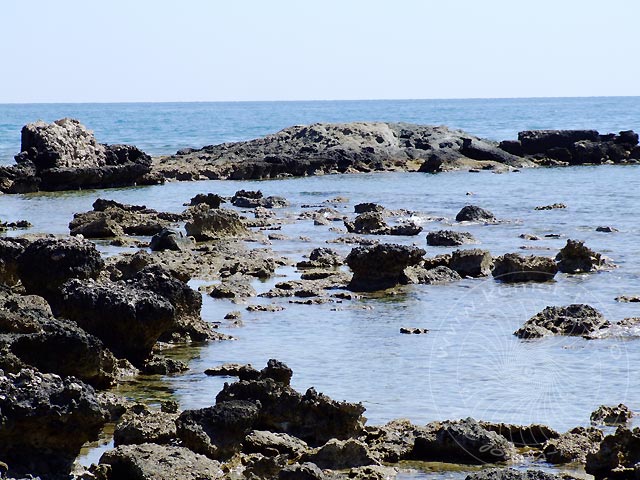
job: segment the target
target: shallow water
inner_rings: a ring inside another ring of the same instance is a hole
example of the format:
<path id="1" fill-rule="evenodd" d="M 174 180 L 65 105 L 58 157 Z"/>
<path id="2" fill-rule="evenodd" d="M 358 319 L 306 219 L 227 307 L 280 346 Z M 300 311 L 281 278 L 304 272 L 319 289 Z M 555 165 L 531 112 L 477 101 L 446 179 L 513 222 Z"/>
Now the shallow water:
<path id="1" fill-rule="evenodd" d="M 432 255 L 449 252 L 452 248 L 426 246 L 425 231 L 451 228 L 470 232 L 495 255 L 513 251 L 553 256 L 569 238 L 584 240 L 589 247 L 612 258 L 619 268 L 590 275 L 557 275 L 556 281 L 542 284 L 502 285 L 490 279 L 471 279 L 445 286 L 409 286 L 392 296 L 365 296 L 357 301 L 310 306 L 289 304 L 289 299 L 250 299 L 248 303 L 281 303 L 286 310 L 272 313 L 249 313 L 245 305 L 204 297 L 203 318 L 221 323 L 221 330 L 238 340 L 210 344 L 200 349 L 177 349 L 171 354 L 191 357 L 190 370 L 184 375 L 155 378 L 137 386 L 120 388 L 129 396 L 159 401 L 170 396 L 187 409 L 212 405 L 224 382 L 233 379 L 204 376 L 204 369 L 226 362 L 250 363 L 260 369 L 270 357 L 285 361 L 294 370 L 293 386 L 301 391 L 311 386 L 335 399 L 364 402 L 370 424 L 379 424 L 402 416 L 417 423 L 464 417 L 523 424 L 543 423 L 563 431 L 589 422 L 589 413 L 601 404 L 625 403 L 635 410 L 640 409 L 640 381 L 634 370 L 640 362 L 640 338 L 589 340 L 564 336 L 524 342 L 511 335 L 523 322 L 549 304 L 589 303 L 613 321 L 640 314 L 640 304 L 615 302 L 615 296 L 640 294 L 640 244 L 636 210 L 640 197 L 640 166 L 602 166 L 555 169 L 535 169 L 505 174 L 459 172 L 436 175 L 405 173 L 327 176 L 265 181 L 218 181 L 175 183 L 159 186 L 47 194 L 0 196 L 0 210 L 8 220 L 27 219 L 34 224 L 32 232 L 65 233 L 73 213 L 88 210 L 98 196 L 178 212 L 194 194 L 209 192 L 230 195 L 238 189 L 261 189 L 265 195 L 283 195 L 291 201 L 291 207 L 278 210 L 278 215 L 298 215 L 303 204 L 318 204 L 337 196 L 349 197 L 349 202 L 334 207 L 351 215 L 355 203 L 373 200 L 391 209 L 409 208 L 426 230 L 417 237 L 384 237 L 380 240 L 416 244 Z M 311 219 L 284 225 L 280 232 L 291 240 L 273 241 L 272 249 L 296 261 L 317 246 L 329 246 L 347 254 L 352 246 L 324 243 L 337 235 L 324 226 L 314 226 Z M 460 208 L 469 202 L 491 210 L 501 221 L 494 225 L 457 225 L 453 220 Z M 282 278 L 299 278 L 293 268 L 282 268 L 275 279 L 256 283 L 257 291 L 265 291 Z M 244 327 L 231 327 L 222 317 L 231 310 L 241 310 Z M 519 234 L 560 234 L 562 238 L 525 241 Z M 401 326 L 429 328 L 427 335 L 401 335 Z M 567 209 L 535 212 L 534 207 L 559 202 L 567 204 Z M 594 231 L 600 225 L 612 225 L 621 231 L 607 234 Z M 437 478 L 459 478 L 462 473 L 440 473 Z M 120 250 L 102 245 L 101 249 L 108 255 Z M 410 473 L 411 479 L 433 474 Z M 524 245 L 536 248 L 530 251 L 519 250 Z"/>

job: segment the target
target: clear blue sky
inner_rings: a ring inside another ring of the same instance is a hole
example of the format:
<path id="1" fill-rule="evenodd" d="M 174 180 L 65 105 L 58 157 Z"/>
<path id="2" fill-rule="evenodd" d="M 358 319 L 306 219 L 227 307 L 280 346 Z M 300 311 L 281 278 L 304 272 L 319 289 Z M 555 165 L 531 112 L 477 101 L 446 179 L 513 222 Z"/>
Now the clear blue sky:
<path id="1" fill-rule="evenodd" d="M 369 99 L 640 95 L 640 0 L 387 0 L 31 0 L 0 0 L 0 102 L 185 101 Z"/>

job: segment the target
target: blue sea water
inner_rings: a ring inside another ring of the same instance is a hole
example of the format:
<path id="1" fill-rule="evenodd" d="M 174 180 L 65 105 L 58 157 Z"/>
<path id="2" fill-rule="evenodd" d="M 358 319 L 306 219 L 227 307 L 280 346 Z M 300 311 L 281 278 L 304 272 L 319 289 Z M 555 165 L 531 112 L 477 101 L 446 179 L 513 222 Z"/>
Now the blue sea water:
<path id="1" fill-rule="evenodd" d="M 39 119 L 49 121 L 65 117 L 76 118 L 95 132 L 98 141 L 105 143 L 132 143 L 151 155 L 170 154 L 183 147 L 195 147 L 232 141 L 245 140 L 269 134 L 292 125 L 320 122 L 387 121 L 447 126 L 462 129 L 479 136 L 495 140 L 515 139 L 518 131 L 529 129 L 576 128 L 597 129 L 603 133 L 631 129 L 640 130 L 640 97 L 592 97 L 584 98 L 461 99 L 457 100 L 396 100 L 348 101 L 246 102 L 178 103 L 53 104 L 0 104 L 0 164 L 10 164 L 15 154 L 20 151 L 20 129 L 25 124 Z"/>
<path id="2" fill-rule="evenodd" d="M 511 333 L 545 306 L 587 302 L 613 321 L 640 315 L 639 303 L 617 303 L 615 296 L 640 294 L 640 250 L 637 206 L 640 201 L 640 166 L 601 166 L 527 170 L 506 174 L 459 172 L 437 175 L 402 173 L 327 176 L 263 181 L 215 181 L 172 183 L 160 186 L 19 195 L 0 195 L 0 220 L 28 219 L 34 225 L 30 232 L 68 233 L 67 225 L 74 213 L 91 209 L 92 202 L 99 197 L 176 212 L 196 193 L 214 192 L 227 196 L 240 189 L 260 189 L 267 195 L 284 195 L 292 205 L 276 213 L 294 218 L 308 205 L 343 195 L 350 200 L 337 208 L 351 216 L 356 203 L 373 200 L 391 209 L 410 209 L 426 231 L 448 228 L 469 231 L 495 256 L 508 252 L 554 256 L 568 238 L 583 240 L 592 248 L 612 258 L 620 268 L 591 275 L 558 275 L 553 283 L 505 285 L 488 278 L 438 286 L 409 286 L 393 297 L 366 296 L 353 302 L 308 306 L 288 303 L 289 299 L 275 299 L 285 310 L 260 314 L 245 311 L 246 305 L 203 297 L 203 319 L 221 323 L 221 330 L 238 339 L 172 353 L 191 357 L 190 370 L 184 375 L 154 378 L 120 387 L 123 394 L 154 403 L 171 396 L 185 408 L 211 406 L 225 379 L 204 376 L 204 369 L 226 362 L 251 363 L 259 368 L 270 358 L 280 358 L 294 369 L 293 386 L 303 391 L 312 385 L 333 398 L 364 402 L 371 425 L 406 416 L 417 423 L 463 417 L 525 424 L 542 422 L 560 430 L 589 423 L 589 413 L 599 405 L 625 403 L 640 411 L 640 382 L 635 370 L 640 361 L 640 330 L 635 337 L 588 341 L 578 337 L 554 337 L 524 343 Z M 7 164 L 19 149 L 21 125 L 38 119 L 79 118 L 104 143 L 132 143 L 152 154 L 169 154 L 180 148 L 247 139 L 271 133 L 289 125 L 325 121 L 380 120 L 449 125 L 491 139 L 515 138 L 519 130 L 542 128 L 593 128 L 605 133 L 640 128 L 640 97 L 535 99 L 153 104 L 0 105 L 0 159 Z M 296 262 L 316 247 L 331 247 L 346 255 L 352 246 L 326 243 L 337 235 L 326 226 L 317 226 L 310 220 L 285 224 L 280 231 L 287 239 L 271 242 L 270 248 Z M 502 222 L 495 225 L 459 225 L 452 220 L 459 209 L 470 202 L 492 210 Z M 384 237 L 379 240 L 420 245 L 431 255 L 450 252 L 450 248 L 426 246 L 424 234 L 410 238 Z M 299 278 L 299 272 L 287 267 L 278 270 L 276 278 L 254 284 L 259 293 L 281 280 Z M 242 310 L 244 327 L 234 327 L 222 319 L 230 310 Z M 400 335 L 402 326 L 429 328 L 428 335 Z M 564 202 L 567 209 L 536 212 L 535 206 Z M 423 474 L 414 478 L 464 478 L 464 474 Z M 594 231 L 600 225 L 612 225 L 620 231 L 609 234 Z M 536 234 L 542 240 L 529 242 L 519 237 L 523 233 Z M 98 247 L 108 255 L 122 251 L 101 243 Z"/>

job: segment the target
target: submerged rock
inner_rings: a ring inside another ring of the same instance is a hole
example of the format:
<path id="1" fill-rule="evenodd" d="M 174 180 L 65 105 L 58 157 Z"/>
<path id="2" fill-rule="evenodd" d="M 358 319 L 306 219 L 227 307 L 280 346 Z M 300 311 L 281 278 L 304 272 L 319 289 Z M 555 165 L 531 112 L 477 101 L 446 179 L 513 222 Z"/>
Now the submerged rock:
<path id="1" fill-rule="evenodd" d="M 108 413 L 100 405 L 93 389 L 74 377 L 62 378 L 58 375 L 41 373 L 34 370 L 24 369 L 15 374 L 6 374 L 0 369 L 0 410 L 2 417 L 2 425 L 0 429 L 0 458 L 8 462 L 9 476 L 17 475 L 20 479 L 25 474 L 44 475 L 51 474 L 61 476 L 69 473 L 73 462 L 85 442 L 96 437 L 108 417 Z"/>
<path id="2" fill-rule="evenodd" d="M 591 272 L 597 270 L 605 265 L 605 261 L 600 254 L 593 251 L 584 245 L 584 242 L 568 239 L 566 244 L 556 256 L 559 271 L 565 273 L 582 273 Z"/>
<path id="3" fill-rule="evenodd" d="M 548 335 L 565 335 L 582 336 L 607 327 L 611 325 L 599 311 L 588 305 L 584 304 L 573 304 L 565 307 L 549 306 L 539 313 L 530 318 L 523 326 L 514 333 L 517 337 L 526 339 L 542 337 Z"/>
<path id="4" fill-rule="evenodd" d="M 490 468 L 468 475 L 464 480 L 564 480 L 566 477 L 545 472 L 538 470 L 529 470 L 523 471 L 510 468 Z"/>
<path id="5" fill-rule="evenodd" d="M 554 260 L 548 257 L 534 256 L 525 256 L 515 253 L 509 253 L 494 259 L 492 274 L 495 279 L 504 282 L 526 282 L 530 281 L 541 282 L 552 280 L 557 272 L 558 268 Z"/>
<path id="6" fill-rule="evenodd" d="M 381 244 L 370 247 L 355 247 L 346 258 L 346 262 L 354 274 L 348 288 L 353 291 L 372 291 L 385 289 L 407 282 L 404 270 L 407 267 L 419 264 L 425 252 L 423 249 L 395 244 Z"/>

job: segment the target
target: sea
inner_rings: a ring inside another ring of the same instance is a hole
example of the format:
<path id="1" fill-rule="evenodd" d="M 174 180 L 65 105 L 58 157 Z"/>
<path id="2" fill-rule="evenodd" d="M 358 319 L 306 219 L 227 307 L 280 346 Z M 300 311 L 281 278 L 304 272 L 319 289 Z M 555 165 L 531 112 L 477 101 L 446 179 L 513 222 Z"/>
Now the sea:
<path id="1" fill-rule="evenodd" d="M 502 174 L 464 171 L 437 174 L 399 173 L 337 175 L 257 181 L 178 182 L 157 186 L 0 196 L 0 221 L 29 220 L 34 226 L 25 233 L 66 233 L 74 213 L 88 210 L 98 197 L 179 213 L 194 194 L 211 192 L 230 197 L 238 189 L 262 190 L 265 195 L 284 195 L 292 204 L 276 213 L 295 219 L 309 205 L 325 205 L 327 200 L 343 196 L 349 201 L 333 206 L 346 215 L 352 215 L 355 203 L 377 202 L 392 210 L 407 209 L 412 220 L 422 225 L 425 232 L 415 237 L 380 237 L 381 241 L 421 246 L 430 256 L 451 252 L 454 248 L 426 246 L 426 232 L 443 228 L 471 232 L 479 242 L 475 246 L 499 255 L 509 252 L 554 256 L 569 238 L 583 241 L 592 249 L 610 258 L 618 268 L 596 273 L 577 275 L 558 274 L 554 281 L 540 284 L 501 284 L 489 277 L 436 286 L 408 286 L 390 295 L 365 295 L 354 301 L 316 305 L 289 303 L 289 299 L 252 298 L 242 304 L 203 296 L 202 317 L 236 340 L 175 349 L 168 354 L 189 362 L 189 371 L 181 375 L 144 377 L 117 387 L 120 394 L 156 405 L 172 398 L 184 409 L 211 406 L 227 378 L 206 377 L 203 370 L 226 362 L 249 363 L 260 369 L 271 358 L 282 360 L 294 370 L 292 385 L 303 392 L 311 386 L 333 398 L 364 403 L 368 424 L 378 425 L 399 417 L 421 424 L 436 420 L 466 418 L 520 424 L 543 423 L 561 431 L 589 424 L 590 413 L 599 406 L 623 403 L 640 412 L 640 331 L 631 330 L 621 337 L 594 340 L 558 336 L 529 341 L 518 340 L 512 333 L 529 318 L 549 305 L 590 304 L 612 322 L 640 315 L 640 303 L 618 302 L 615 297 L 640 295 L 640 226 L 637 219 L 640 200 L 640 167 L 634 164 L 530 169 Z M 589 128 L 605 133 L 640 129 L 640 97 L 603 97 L 593 98 L 209 103 L 0 105 L 0 162 L 8 165 L 19 150 L 21 126 L 39 119 L 77 118 L 106 143 L 130 143 L 153 155 L 171 154 L 179 149 L 256 138 L 295 124 L 322 122 L 387 121 L 444 125 L 494 140 L 515 139 L 520 130 Z M 270 248 L 297 263 L 315 247 L 332 247 L 345 256 L 353 246 L 331 242 L 337 234 L 308 220 L 282 225 L 283 240 L 252 244 L 248 248 Z M 492 210 L 499 223 L 458 225 L 454 215 L 468 203 Z M 465 472 L 445 470 L 429 465 L 402 473 L 399 478 L 464 478 Z M 282 280 L 300 278 L 294 267 L 281 267 L 274 278 L 253 283 L 259 294 Z M 112 441 L 106 432 L 101 441 L 82 454 L 81 463 L 95 462 Z M 247 304 L 278 303 L 285 310 L 266 313 L 247 312 Z M 242 312 L 242 327 L 231 325 L 223 316 L 236 309 Z M 105 256 L 131 251 L 97 242 Z M 400 335 L 400 327 L 427 328 L 428 334 Z M 534 207 L 563 202 L 567 208 L 542 211 Z M 516 467 L 552 468 L 542 462 L 524 462 Z M 194 288 L 212 283 L 196 278 L 190 283 Z M 614 227 L 612 234 L 595 231 L 598 226 Z M 522 239 L 523 233 L 537 236 L 537 241 Z"/>

